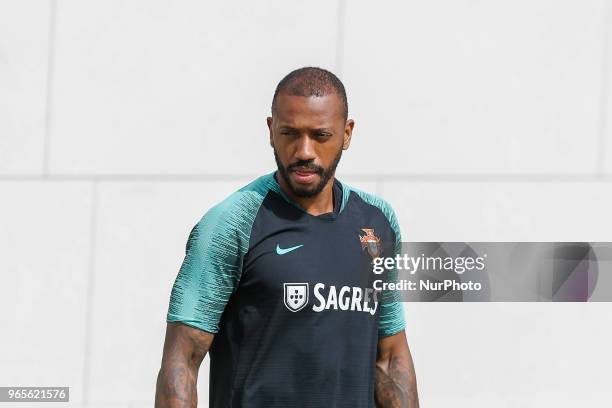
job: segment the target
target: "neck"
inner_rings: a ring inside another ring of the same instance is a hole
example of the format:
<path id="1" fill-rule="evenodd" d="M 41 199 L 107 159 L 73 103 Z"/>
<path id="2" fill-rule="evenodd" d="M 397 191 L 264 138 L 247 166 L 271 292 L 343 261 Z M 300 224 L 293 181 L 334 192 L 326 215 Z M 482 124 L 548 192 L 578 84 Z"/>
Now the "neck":
<path id="1" fill-rule="evenodd" d="M 334 208 L 333 191 L 333 186 L 335 178 L 333 175 L 321 191 L 320 193 L 312 197 L 302 197 L 295 195 L 290 187 L 286 183 L 283 177 L 281 177 L 277 172 L 275 176 L 277 182 L 285 194 L 288 196 L 310 215 L 316 216 L 327 213 L 333 212 Z"/>

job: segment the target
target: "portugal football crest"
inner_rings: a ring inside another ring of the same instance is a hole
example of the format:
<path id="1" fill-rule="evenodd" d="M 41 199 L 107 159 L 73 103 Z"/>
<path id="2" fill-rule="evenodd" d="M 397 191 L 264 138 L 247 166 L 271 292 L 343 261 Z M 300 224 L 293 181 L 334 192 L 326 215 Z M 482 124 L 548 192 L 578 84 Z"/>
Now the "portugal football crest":
<path id="1" fill-rule="evenodd" d="M 296 312 L 300 310 L 305 307 L 308 303 L 309 288 L 308 283 L 284 283 L 284 303 L 287 308 L 292 312 Z"/>
<path id="2" fill-rule="evenodd" d="M 366 234 L 359 236 L 362 250 L 366 249 L 372 258 L 376 258 L 380 256 L 382 252 L 382 247 L 380 238 L 375 235 L 373 228 L 364 228 L 360 229 Z"/>

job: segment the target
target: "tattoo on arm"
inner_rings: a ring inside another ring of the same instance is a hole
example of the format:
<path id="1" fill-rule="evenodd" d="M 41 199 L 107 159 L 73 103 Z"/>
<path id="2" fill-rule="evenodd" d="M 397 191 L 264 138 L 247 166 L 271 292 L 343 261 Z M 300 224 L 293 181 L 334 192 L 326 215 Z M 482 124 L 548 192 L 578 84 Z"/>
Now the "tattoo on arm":
<path id="1" fill-rule="evenodd" d="M 212 343 L 214 335 L 181 325 L 168 325 L 161 368 L 157 378 L 155 408 L 197 408 L 197 378 L 200 365 Z"/>
<path id="2" fill-rule="evenodd" d="M 410 356 L 400 355 L 398 356 L 390 356 L 389 360 L 378 361 L 376 365 L 375 384 L 375 395 L 377 408 L 418 408 L 419 406 L 414 369 Z"/>
<path id="3" fill-rule="evenodd" d="M 175 366 L 168 364 L 160 370 L 157 381 L 157 386 L 156 407 L 197 407 L 197 394 L 193 392 L 196 384 L 192 374 L 186 366 L 180 365 Z"/>

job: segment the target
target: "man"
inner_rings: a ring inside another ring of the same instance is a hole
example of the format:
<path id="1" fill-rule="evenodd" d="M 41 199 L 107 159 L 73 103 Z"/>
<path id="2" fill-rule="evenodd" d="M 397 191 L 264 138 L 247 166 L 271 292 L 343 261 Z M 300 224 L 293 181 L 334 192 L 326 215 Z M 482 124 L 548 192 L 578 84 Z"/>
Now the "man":
<path id="1" fill-rule="evenodd" d="M 370 266 L 374 256 L 394 256 L 384 252 L 385 243 L 392 243 L 391 253 L 397 250 L 401 241 L 399 227 L 393 211 L 385 201 L 339 182 L 334 175 L 342 153 L 350 144 L 354 121 L 347 120 L 348 108 L 344 86 L 334 74 L 323 69 L 308 67 L 291 72 L 278 85 L 272 101 L 272 116 L 267 118 L 270 145 L 273 149 L 278 171 L 259 178 L 230 196 L 207 212 L 191 232 L 187 244 L 186 255 L 172 291 L 162 363 L 157 382 L 156 407 L 193 407 L 197 405 L 196 384 L 200 362 L 210 352 L 210 407 L 396 407 L 418 407 L 415 374 L 404 331 L 403 307 L 394 293 L 376 293 L 372 288 L 373 272 L 363 267 L 364 258 Z"/>

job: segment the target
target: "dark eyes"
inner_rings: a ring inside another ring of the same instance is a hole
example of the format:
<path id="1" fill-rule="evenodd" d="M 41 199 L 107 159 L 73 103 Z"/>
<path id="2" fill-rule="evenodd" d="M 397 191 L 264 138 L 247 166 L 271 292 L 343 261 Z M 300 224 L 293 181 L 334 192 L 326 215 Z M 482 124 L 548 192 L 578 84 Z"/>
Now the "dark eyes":
<path id="1" fill-rule="evenodd" d="M 313 134 L 315 135 L 314 136 L 319 138 L 323 138 L 330 137 L 331 135 L 331 133 L 327 132 L 317 132 Z"/>
<path id="2" fill-rule="evenodd" d="M 316 138 L 327 138 L 332 136 L 333 135 L 329 132 L 315 132 L 311 135 Z M 300 132 L 288 130 L 281 130 L 280 134 L 284 136 L 298 136 Z"/>

